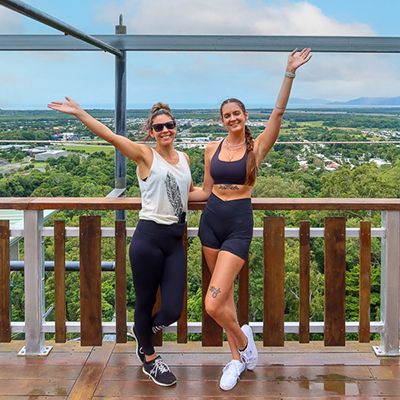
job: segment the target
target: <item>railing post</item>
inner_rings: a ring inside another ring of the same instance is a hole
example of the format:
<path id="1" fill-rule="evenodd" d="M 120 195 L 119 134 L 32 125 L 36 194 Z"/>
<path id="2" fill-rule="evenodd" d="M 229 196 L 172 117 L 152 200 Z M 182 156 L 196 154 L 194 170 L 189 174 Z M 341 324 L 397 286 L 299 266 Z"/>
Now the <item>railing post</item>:
<path id="1" fill-rule="evenodd" d="M 127 136 L 126 123 L 126 52 L 122 50 L 122 56 L 116 56 L 115 59 L 115 130 L 118 135 Z M 115 149 L 115 189 L 126 189 L 126 158 L 119 150 Z M 122 14 L 119 21 L 119 25 L 117 25 L 115 30 L 116 34 L 121 35 L 126 34 L 126 27 L 122 22 Z M 116 220 L 126 220 L 126 210 L 116 210 L 115 215 Z"/>
<path id="2" fill-rule="evenodd" d="M 43 323 L 44 305 L 45 298 L 44 293 L 44 280 L 45 276 L 44 272 L 43 251 L 42 241 L 43 211 L 26 210 L 24 213 L 24 260 L 25 264 L 24 273 L 25 295 L 25 345 L 18 354 L 24 356 L 44 356 L 48 354 L 52 347 L 44 345 L 44 333 L 42 327 Z"/>
<path id="3" fill-rule="evenodd" d="M 381 342 L 380 346 L 374 346 L 375 353 L 379 356 L 399 356 L 399 337 L 400 285 L 400 211 L 384 211 L 382 214 L 382 225 L 385 229 L 385 234 L 382 240 L 381 265 L 381 319 L 383 323 L 383 329 L 381 333 Z"/>

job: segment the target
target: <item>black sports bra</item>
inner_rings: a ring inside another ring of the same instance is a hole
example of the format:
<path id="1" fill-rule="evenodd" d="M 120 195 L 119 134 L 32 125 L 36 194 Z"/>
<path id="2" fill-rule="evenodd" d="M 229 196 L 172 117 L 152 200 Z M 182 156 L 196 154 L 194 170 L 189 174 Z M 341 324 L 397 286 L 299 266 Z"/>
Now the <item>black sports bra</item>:
<path id="1" fill-rule="evenodd" d="M 246 150 L 245 154 L 240 160 L 232 161 L 220 161 L 219 156 L 223 141 L 223 139 L 219 145 L 211 160 L 210 165 L 210 174 L 214 181 L 214 184 L 238 184 L 243 185 L 246 180 L 246 166 L 248 155 L 248 150 Z"/>

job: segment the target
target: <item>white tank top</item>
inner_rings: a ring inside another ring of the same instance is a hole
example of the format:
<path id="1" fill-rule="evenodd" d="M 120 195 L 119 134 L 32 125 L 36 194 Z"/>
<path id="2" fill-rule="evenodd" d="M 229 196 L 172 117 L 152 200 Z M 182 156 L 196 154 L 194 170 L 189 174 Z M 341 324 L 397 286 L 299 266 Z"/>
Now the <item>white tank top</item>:
<path id="1" fill-rule="evenodd" d="M 191 183 L 191 174 L 188 162 L 184 154 L 178 151 L 179 160 L 176 165 L 168 163 L 156 150 L 152 149 L 153 157 L 153 161 L 147 178 L 144 182 L 139 176 L 138 169 L 136 171 L 141 193 L 142 207 L 139 213 L 139 218 L 156 222 L 156 223 L 169 225 L 178 222 L 182 212 L 187 212 L 188 195 Z"/>

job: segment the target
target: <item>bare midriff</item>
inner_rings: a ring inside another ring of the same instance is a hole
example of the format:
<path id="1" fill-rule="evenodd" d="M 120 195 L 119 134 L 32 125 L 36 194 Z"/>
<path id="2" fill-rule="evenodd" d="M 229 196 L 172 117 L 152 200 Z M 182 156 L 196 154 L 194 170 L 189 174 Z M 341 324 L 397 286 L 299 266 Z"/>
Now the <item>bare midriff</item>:
<path id="1" fill-rule="evenodd" d="M 253 187 L 252 186 L 236 184 L 214 184 L 212 189 L 212 193 L 222 200 L 226 201 L 246 198 L 250 198 Z"/>

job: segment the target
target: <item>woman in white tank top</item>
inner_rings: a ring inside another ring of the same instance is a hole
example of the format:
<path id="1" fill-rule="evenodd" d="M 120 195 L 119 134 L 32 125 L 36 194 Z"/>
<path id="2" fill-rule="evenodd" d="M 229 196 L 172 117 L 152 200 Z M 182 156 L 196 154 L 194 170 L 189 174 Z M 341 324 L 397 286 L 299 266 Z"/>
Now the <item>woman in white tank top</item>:
<path id="1" fill-rule="evenodd" d="M 156 145 L 154 149 L 144 144 L 138 144 L 125 137 L 116 134 L 81 108 L 73 99 L 66 97 L 66 102 L 52 102 L 47 106 L 54 110 L 75 116 L 95 134 L 113 145 L 124 155 L 137 164 L 137 174 L 142 197 L 142 208 L 139 215 L 140 219 L 132 239 L 129 252 L 136 295 L 135 308 L 135 324 L 133 331 L 136 341 L 136 354 L 143 364 L 142 371 L 158 385 L 169 386 L 176 383 L 176 378 L 167 365 L 155 352 L 152 340 L 153 334 L 179 319 L 182 308 L 186 274 L 186 263 L 182 239 L 189 192 L 194 190 L 192 183 L 188 156 L 174 149 L 174 141 L 176 134 L 176 123 L 168 104 L 156 103 L 152 108 L 146 126 L 148 137 L 155 139 Z M 159 287 L 161 288 L 161 308 L 153 317 L 152 311 L 156 298 L 156 294 Z"/>

